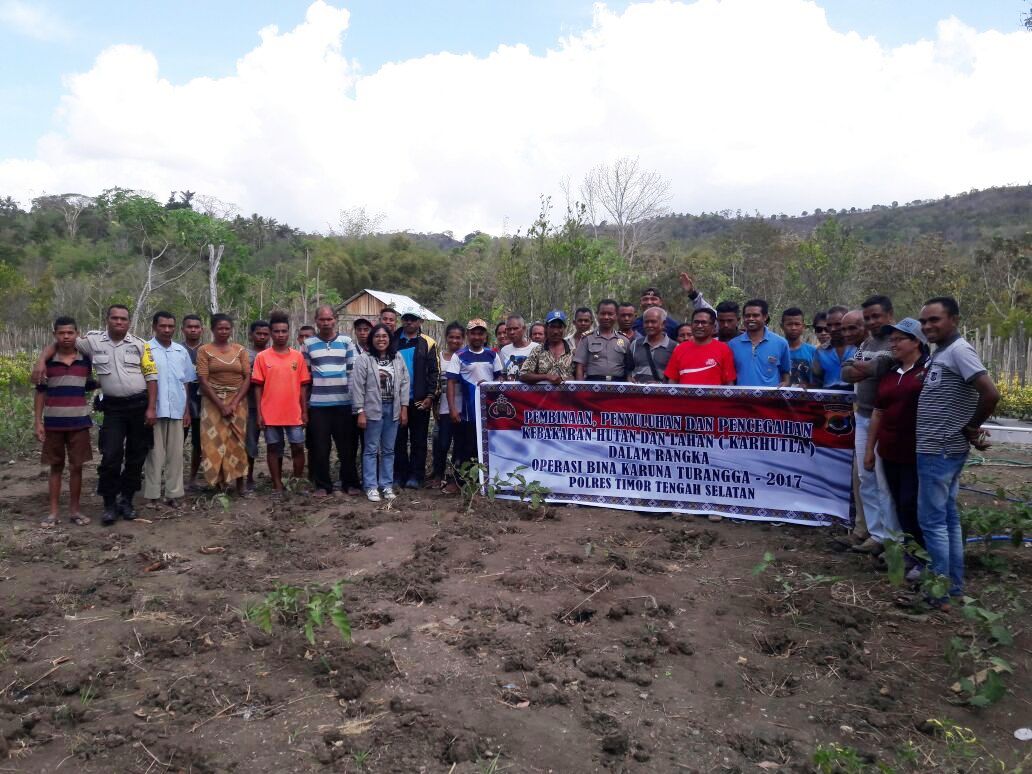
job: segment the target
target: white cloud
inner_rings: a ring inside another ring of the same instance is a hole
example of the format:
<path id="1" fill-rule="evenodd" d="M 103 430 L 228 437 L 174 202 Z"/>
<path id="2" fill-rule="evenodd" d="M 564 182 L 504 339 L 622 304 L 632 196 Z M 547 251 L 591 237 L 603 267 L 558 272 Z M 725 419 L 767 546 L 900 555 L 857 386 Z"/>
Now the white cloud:
<path id="1" fill-rule="evenodd" d="M 342 208 L 358 205 L 387 212 L 389 225 L 417 229 L 490 230 L 530 223 L 540 193 L 554 193 L 562 176 L 577 179 L 597 162 L 629 154 L 672 178 L 676 212 L 735 208 L 790 212 L 924 198 L 988 185 L 1027 181 L 1032 169 L 1032 106 L 1013 90 L 1032 57 L 1032 34 L 977 31 L 952 18 L 940 22 L 935 38 L 893 48 L 828 26 L 823 10 L 808 0 L 699 0 L 693 3 L 653 2 L 615 13 L 599 5 L 591 29 L 562 39 L 541 56 L 522 46 L 501 46 L 485 58 L 447 53 L 386 64 L 376 73 L 361 76 L 345 56 L 349 12 L 316 1 L 294 31 L 262 30 L 260 44 L 238 61 L 234 76 L 175 84 L 161 78 L 157 58 L 137 46 L 117 46 L 104 50 L 88 72 L 68 78 L 53 132 L 39 139 L 36 158 L 0 160 L 0 191 L 16 195 L 61 190 L 96 191 L 114 184 L 156 191 L 191 188 L 304 227 L 325 228 Z"/>
<path id="2" fill-rule="evenodd" d="M 52 10 L 39 3 L 31 4 L 22 0 L 4 0 L 0 5 L 0 26 L 7 27 L 24 36 L 43 41 L 59 41 L 71 38 L 71 32 L 64 20 Z"/>

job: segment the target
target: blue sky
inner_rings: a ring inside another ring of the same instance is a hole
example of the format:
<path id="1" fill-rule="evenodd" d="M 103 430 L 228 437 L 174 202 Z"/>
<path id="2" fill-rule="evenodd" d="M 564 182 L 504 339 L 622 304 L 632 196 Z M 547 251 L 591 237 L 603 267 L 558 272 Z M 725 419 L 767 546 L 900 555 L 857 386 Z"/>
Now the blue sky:
<path id="1" fill-rule="evenodd" d="M 221 77 L 232 73 L 236 60 L 257 45 L 259 29 L 271 24 L 287 30 L 302 20 L 309 2 L 294 0 L 178 0 L 174 2 L 153 2 L 100 0 L 92 3 L 25 0 L 52 18 L 57 29 L 40 40 L 0 21 L 0 100 L 5 118 L 0 124 L 0 156 L 31 155 L 36 139 L 51 126 L 66 74 L 88 70 L 99 52 L 111 44 L 138 43 L 158 56 L 162 76 L 177 84 L 199 76 Z M 486 55 L 499 45 L 522 43 L 539 53 L 555 45 L 559 37 L 590 27 L 593 3 L 580 0 L 440 0 L 433 2 L 386 0 L 352 0 L 340 3 L 353 14 L 344 45 L 345 55 L 359 63 L 364 74 L 375 72 L 384 62 L 405 60 L 443 51 Z M 1009 31 L 1019 27 L 1024 3 L 1013 0 L 826 0 L 819 2 L 833 28 L 876 37 L 882 45 L 893 46 L 934 35 L 936 22 L 953 15 L 979 30 L 994 29 Z M 618 12 L 630 3 L 620 0 L 606 4 Z M 0 0 L 1 11 L 8 0 Z"/>
<path id="2" fill-rule="evenodd" d="M 27 202 L 44 192 L 96 192 L 117 185 L 155 193 L 189 189 L 306 228 L 326 230 L 344 209 L 360 206 L 384 214 L 386 227 L 455 231 L 515 229 L 533 221 L 541 194 L 560 202 L 595 165 L 632 157 L 669 179 L 674 212 L 734 210 L 789 213 L 927 198 L 1032 180 L 1032 103 L 1014 98 L 1015 78 L 1032 68 L 1032 36 L 1020 24 L 1029 0 L 711 0 L 591 3 L 584 0 L 445 0 L 419 3 L 384 0 L 114 1 L 0 0 L 0 193 Z"/>

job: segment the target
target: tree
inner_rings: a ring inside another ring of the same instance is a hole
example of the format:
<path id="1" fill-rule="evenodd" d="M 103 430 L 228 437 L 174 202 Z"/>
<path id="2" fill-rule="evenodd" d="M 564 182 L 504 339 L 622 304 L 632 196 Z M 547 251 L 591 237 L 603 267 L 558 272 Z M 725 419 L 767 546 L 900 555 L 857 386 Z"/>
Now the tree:
<path id="1" fill-rule="evenodd" d="M 79 217 L 85 209 L 95 204 L 95 200 L 91 197 L 75 193 L 36 197 L 32 202 L 33 209 L 51 209 L 61 212 L 69 239 L 74 240 L 77 234 Z"/>
<path id="2" fill-rule="evenodd" d="M 176 191 L 171 192 L 168 200 L 165 205 L 165 209 L 171 210 L 182 209 L 193 209 L 192 201 L 195 196 L 195 192 L 189 191 L 180 191 L 178 200 L 176 197 Z"/>
<path id="3" fill-rule="evenodd" d="M 993 237 L 987 246 L 977 249 L 974 255 L 976 265 L 980 272 L 987 301 L 1001 319 L 1006 320 L 1016 311 L 1020 303 L 1028 311 L 1028 303 L 1032 296 L 1032 232 L 1027 232 L 1021 236 L 1015 238 Z"/>
<path id="4" fill-rule="evenodd" d="M 585 216 L 593 227 L 597 238 L 605 216 L 612 220 L 619 254 L 632 266 L 639 250 L 655 237 L 655 220 L 668 213 L 671 197 L 669 180 L 657 172 L 640 168 L 638 158 L 623 157 L 610 164 L 600 164 L 587 173 L 580 187 L 580 194 Z"/>
<path id="5" fill-rule="evenodd" d="M 856 297 L 861 298 L 884 293 L 892 298 L 897 317 L 911 316 L 916 317 L 924 301 L 930 296 L 942 294 L 954 296 L 965 306 L 973 305 L 976 286 L 970 280 L 970 267 L 960 262 L 953 246 L 938 234 L 926 234 L 911 242 L 898 242 L 868 249 L 864 252 Z"/>
<path id="6" fill-rule="evenodd" d="M 8 195 L 4 199 L 0 200 L 0 218 L 12 218 L 17 215 L 24 214 L 18 202 Z"/>
<path id="7" fill-rule="evenodd" d="M 627 263 L 620 255 L 614 254 L 611 242 L 593 238 L 587 229 L 584 205 L 578 204 L 566 212 L 565 218 L 559 223 L 551 222 L 551 200 L 543 196 L 538 218 L 523 237 L 518 233 L 511 241 L 509 255 L 499 263 L 496 272 L 498 286 L 496 298 L 500 305 L 499 313 L 518 311 L 531 317 L 541 316 L 550 308 L 570 309 L 583 304 L 590 304 L 604 297 L 612 295 L 628 280 Z"/>
<path id="8" fill-rule="evenodd" d="M 220 244 L 217 249 L 212 244 L 208 244 L 209 280 L 209 289 L 210 311 L 213 315 L 219 312 L 218 289 L 218 273 L 224 252 L 225 246 Z"/>
<path id="9" fill-rule="evenodd" d="M 760 297 L 767 300 L 772 309 L 779 308 L 787 297 L 785 269 L 797 248 L 796 238 L 786 236 L 779 228 L 760 218 L 743 218 L 735 221 L 729 232 L 724 236 L 714 240 L 714 248 L 722 263 L 728 288 L 740 289 L 741 293 L 747 297 Z"/>
<path id="10" fill-rule="evenodd" d="M 192 201 L 195 210 L 209 217 L 220 220 L 229 220 L 238 214 L 239 209 L 236 204 L 225 202 L 211 195 L 195 195 Z"/>
<path id="11" fill-rule="evenodd" d="M 166 209 L 152 198 L 134 193 L 116 192 L 110 202 L 116 223 L 137 248 L 143 260 L 143 278 L 133 310 L 131 324 L 135 328 L 149 298 L 154 293 L 183 279 L 194 266 L 210 243 L 224 242 L 228 232 L 225 224 L 188 209 Z"/>
<path id="12" fill-rule="evenodd" d="M 786 264 L 787 297 L 792 299 L 795 305 L 805 309 L 819 310 L 847 301 L 855 295 L 853 286 L 861 250 L 863 244 L 834 218 L 828 218 L 817 227 L 811 236 L 799 243 L 795 251 Z"/>
<path id="13" fill-rule="evenodd" d="M 381 212 L 373 214 L 368 212 L 363 205 L 349 208 L 340 211 L 338 221 L 339 231 L 331 230 L 334 235 L 349 239 L 354 239 L 374 234 L 381 228 L 386 216 Z"/>

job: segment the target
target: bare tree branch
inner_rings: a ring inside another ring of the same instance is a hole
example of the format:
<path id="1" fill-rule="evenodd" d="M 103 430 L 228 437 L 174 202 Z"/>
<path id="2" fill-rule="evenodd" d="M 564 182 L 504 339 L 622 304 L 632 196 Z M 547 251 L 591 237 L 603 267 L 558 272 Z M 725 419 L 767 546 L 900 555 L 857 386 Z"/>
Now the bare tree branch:
<path id="1" fill-rule="evenodd" d="M 386 217 L 384 213 L 369 213 L 364 206 L 355 206 L 340 211 L 338 221 L 339 231 L 330 228 L 332 234 L 348 239 L 357 238 L 375 233 L 381 227 Z"/>
<path id="2" fill-rule="evenodd" d="M 655 219 L 668 213 L 671 198 L 670 181 L 657 172 L 640 168 L 638 158 L 623 157 L 610 164 L 600 164 L 587 173 L 580 187 L 580 193 L 587 217 L 592 224 L 597 236 L 603 213 L 609 216 L 615 229 L 619 253 L 632 265 L 639 250 L 655 236 Z"/>
<path id="3" fill-rule="evenodd" d="M 208 244 L 209 264 L 209 286 L 210 308 L 211 313 L 215 314 L 219 312 L 218 288 L 218 274 L 224 251 L 224 245 L 218 245 L 217 251 L 214 245 Z"/>

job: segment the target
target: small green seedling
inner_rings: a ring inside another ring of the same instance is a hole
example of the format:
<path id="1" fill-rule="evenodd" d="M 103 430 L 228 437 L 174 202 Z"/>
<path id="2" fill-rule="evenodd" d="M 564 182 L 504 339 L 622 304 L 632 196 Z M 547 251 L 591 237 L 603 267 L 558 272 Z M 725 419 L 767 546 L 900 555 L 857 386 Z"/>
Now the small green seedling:
<path id="1" fill-rule="evenodd" d="M 277 621 L 289 627 L 302 630 L 309 644 L 315 645 L 315 631 L 327 623 L 331 624 L 346 643 L 352 639 L 350 621 L 343 607 L 342 592 L 344 581 L 339 581 L 328 588 L 312 587 L 302 587 L 280 584 L 259 603 L 249 606 L 244 613 L 245 618 L 270 635 Z"/>

